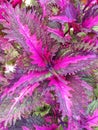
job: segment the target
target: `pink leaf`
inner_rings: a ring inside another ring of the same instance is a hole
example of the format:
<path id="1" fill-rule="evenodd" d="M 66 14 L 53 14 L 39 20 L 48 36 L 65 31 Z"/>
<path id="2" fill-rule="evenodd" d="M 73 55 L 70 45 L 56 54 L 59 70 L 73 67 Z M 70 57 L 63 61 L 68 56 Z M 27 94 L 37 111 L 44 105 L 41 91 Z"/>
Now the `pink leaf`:
<path id="1" fill-rule="evenodd" d="M 97 25 L 98 23 L 98 4 L 91 3 L 95 1 L 92 0 L 91 1 L 90 5 L 88 1 L 89 7 L 85 12 L 85 16 L 84 14 L 82 25 L 86 28 L 91 29 L 92 27 Z M 95 3 L 96 3 L 97 2 L 95 2 Z M 91 7 L 90 8 L 90 6 L 91 6 Z"/>
<path id="2" fill-rule="evenodd" d="M 22 126 L 22 130 L 31 130 L 25 126 Z"/>
<path id="3" fill-rule="evenodd" d="M 51 2 L 56 3 L 60 6 L 60 8 L 64 9 L 65 5 L 66 5 L 66 1 L 64 0 L 53 0 L 55 1 L 49 0 L 39 0 L 40 3 L 43 10 L 43 16 L 44 18 L 47 14 L 47 10 L 46 12 L 48 3 L 53 3 Z"/>
<path id="4" fill-rule="evenodd" d="M 94 126 L 92 127 L 97 126 L 98 126 L 98 108 L 97 111 L 96 109 L 91 117 L 89 114 L 88 119 L 87 123 L 89 124 L 89 128 L 90 127 Z"/>
<path id="5" fill-rule="evenodd" d="M 48 19 L 55 21 L 57 21 L 61 23 L 65 23 L 66 22 L 70 23 L 71 22 L 76 21 L 77 11 L 73 5 L 74 4 L 69 3 L 68 1 L 66 2 L 62 0 L 63 1 L 58 1 L 58 5 L 62 8 L 62 11 L 63 13 L 56 16 L 52 16 Z"/>
<path id="6" fill-rule="evenodd" d="M 64 73 L 65 74 L 70 73 L 68 74 L 76 72 L 85 68 L 85 62 L 86 64 L 89 63 L 88 66 L 92 61 L 93 60 L 97 57 L 94 55 L 81 56 L 77 55 L 79 56 L 70 57 L 66 56 L 68 57 L 64 57 L 59 59 L 55 61 L 54 69 L 58 70 L 59 72 L 61 70 L 62 75 Z"/>
<path id="7" fill-rule="evenodd" d="M 11 107 L 7 115 L 6 116 L 5 126 L 7 126 L 8 122 L 9 124 L 10 118 L 11 113 L 15 112 L 14 111 L 15 106 L 20 102 L 22 101 L 20 100 L 23 100 L 26 95 L 27 97 L 27 94 L 29 94 L 33 92 L 35 88 L 39 86 L 39 83 L 35 83 L 34 85 L 26 87 L 26 88 L 21 91 L 19 96 L 14 99 L 14 102 Z M 13 115 L 13 120 L 15 118 Z"/>
<path id="8" fill-rule="evenodd" d="M 86 120 L 87 114 L 87 107 L 90 100 L 88 94 L 87 96 L 87 91 L 90 92 L 92 91 L 88 89 L 91 87 L 86 84 L 84 84 L 84 82 L 77 76 L 72 76 L 68 78 L 68 80 L 69 84 L 68 84 L 72 89 L 73 87 L 74 92 L 73 90 L 71 94 L 72 95 L 71 100 L 72 104 L 71 108 L 72 114 L 69 118 L 68 125 L 68 130 L 79 130 L 81 127 L 81 129 L 86 127 L 85 126 L 85 124 L 84 126 Z M 86 85 L 88 86 L 85 86 Z"/>
<path id="9" fill-rule="evenodd" d="M 61 108 L 62 110 L 64 115 L 68 114 L 66 115 L 70 116 L 71 114 L 71 107 L 72 103 L 70 99 L 71 98 L 71 94 L 70 91 L 72 91 L 72 88 L 68 86 L 67 85 L 67 81 L 62 78 L 60 79 L 62 80 L 60 80 L 53 78 L 52 78 L 50 82 L 50 86 L 55 86 L 57 90 L 57 94 L 59 92 L 60 93 L 60 97 L 57 98 L 59 98 L 63 101 L 65 102 L 61 102 L 60 106 L 61 104 Z M 63 106 L 65 103 L 65 109 Z"/>
<path id="10" fill-rule="evenodd" d="M 0 125 L 0 130 L 8 130 L 8 128 L 6 127 L 4 127 L 4 122 L 1 122 Z"/>
<path id="11" fill-rule="evenodd" d="M 8 88 L 5 90 L 4 95 L 3 93 L 1 98 L 3 98 L 8 94 L 12 94 L 10 95 L 14 94 L 15 90 L 19 88 L 21 86 L 22 89 L 22 84 L 24 87 L 23 83 L 24 85 L 28 80 L 29 82 L 33 83 L 38 81 L 39 79 L 39 77 L 40 79 L 43 74 L 40 73 L 40 74 L 35 73 L 37 74 L 31 73 L 24 75 L 15 83 L 14 84 L 10 89 Z M 36 79 L 37 79 L 37 80 L 36 81 Z M 35 80 L 35 81 L 34 82 L 34 80 Z M 31 82 L 31 81 L 32 81 L 33 82 Z"/>
<path id="12" fill-rule="evenodd" d="M 45 17 L 47 15 L 46 10 L 47 2 L 48 4 L 49 0 L 39 0 L 40 3 L 43 10 L 43 16 Z"/>
<path id="13" fill-rule="evenodd" d="M 48 31 L 62 38 L 64 37 L 64 35 L 63 31 L 59 30 L 60 29 L 55 29 L 48 27 Z"/>
<path id="14" fill-rule="evenodd" d="M 55 130 L 59 127 L 55 124 L 50 125 L 52 126 L 35 126 L 36 130 Z"/>
<path id="15" fill-rule="evenodd" d="M 73 21 L 75 21 L 77 16 L 77 11 L 73 4 L 70 2 L 71 3 L 67 4 L 65 12 L 67 13 L 65 15 Z"/>
<path id="16" fill-rule="evenodd" d="M 37 64 L 42 67 L 45 66 L 44 59 L 42 53 L 42 42 L 39 40 L 38 42 L 36 35 L 35 34 L 32 36 L 31 37 L 30 31 L 27 26 L 22 25 L 22 24 L 19 19 L 18 17 L 17 20 L 17 21 L 20 27 L 19 30 L 20 32 L 24 37 L 26 41 L 26 43 L 29 48 L 31 53 L 33 53 L 33 56 L 32 57 L 34 61 L 33 60 L 33 64 Z"/>
<path id="17" fill-rule="evenodd" d="M 7 109 L 7 112 L 5 109 L 4 113 L 6 113 L 6 120 L 4 116 L 4 115 L 0 117 L 0 121 L 5 121 L 5 125 L 6 127 L 8 123 L 11 124 L 13 119 L 14 124 L 16 120 L 16 119 L 21 118 L 17 116 L 20 116 L 20 112 L 23 113 L 24 113 L 24 107 L 22 106 L 21 105 L 24 101 L 28 97 L 32 96 L 33 91 L 34 93 L 35 88 L 39 86 L 39 81 L 41 81 L 46 78 L 48 77 L 44 75 L 47 73 L 30 73 L 26 75 L 25 75 L 18 80 L 11 88 L 6 88 L 3 93 L 1 97 L 1 101 L 2 100 L 2 98 L 5 103 L 8 99 L 8 102 L 10 99 L 10 104 L 9 102 L 10 108 Z M 23 109 L 23 111 L 18 110 L 20 111 L 17 115 L 16 113 L 18 109 L 19 109 L 21 108 L 22 107 Z M 5 107 L 1 105 L 0 107 L 3 108 L 1 107 Z M 20 104 L 21 107 L 19 108 L 19 106 Z M 17 106 L 18 108 L 17 110 L 17 108 Z M 25 109 L 26 111 L 26 108 Z"/>
<path id="18" fill-rule="evenodd" d="M 19 7 L 16 7 L 15 10 L 9 5 L 4 5 L 3 7 L 5 11 L 6 15 L 4 16 L 4 20 L 5 22 L 4 27 L 7 29 L 4 29 L 4 32 L 7 33 L 6 38 L 10 40 L 8 41 L 13 41 L 13 40 L 19 43 L 25 50 L 27 53 L 28 51 L 29 55 L 30 53 L 33 60 L 33 64 L 37 64 L 38 66 L 45 67 L 47 61 L 45 57 L 47 57 L 48 54 L 47 49 L 46 51 L 44 47 L 42 50 L 42 40 L 38 40 L 37 33 L 36 35 L 37 31 L 39 31 L 38 33 L 39 35 L 40 29 L 44 28 L 41 23 L 39 19 L 37 18 L 36 18 L 35 14 L 31 14 L 30 12 L 26 13 L 25 10 L 23 13 L 20 9 L 19 11 Z M 25 21 L 21 20 L 21 15 L 22 15 L 25 17 L 26 15 L 27 19 L 25 19 L 31 21 L 29 22 L 24 24 L 24 22 Z M 33 31 L 32 29 L 31 31 L 31 24 L 33 27 Z M 36 27 L 36 25 L 38 21 L 38 27 Z M 33 33 L 32 35 L 32 30 L 33 32 Z"/>
<path id="19" fill-rule="evenodd" d="M 72 22 L 72 19 L 67 17 L 68 16 L 63 15 L 65 16 L 61 15 L 62 16 L 58 15 L 60 16 L 52 16 L 48 19 L 62 23 L 68 22 Z"/>
<path id="20" fill-rule="evenodd" d="M 83 22 L 83 26 L 86 28 L 92 28 L 94 26 L 98 25 L 98 16 L 94 16 L 96 17 L 91 17 L 87 19 Z"/>
<path id="21" fill-rule="evenodd" d="M 22 0 L 12 0 L 11 4 L 13 5 L 14 8 L 17 4 L 21 5 L 22 4 Z"/>

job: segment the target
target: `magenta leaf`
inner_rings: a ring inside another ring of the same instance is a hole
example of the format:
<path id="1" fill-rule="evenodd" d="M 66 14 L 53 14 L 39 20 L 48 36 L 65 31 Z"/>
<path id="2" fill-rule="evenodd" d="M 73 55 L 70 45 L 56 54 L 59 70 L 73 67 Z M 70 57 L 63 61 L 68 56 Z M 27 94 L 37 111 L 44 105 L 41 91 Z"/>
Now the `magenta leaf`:
<path id="1" fill-rule="evenodd" d="M 96 109 L 93 113 L 92 115 L 89 115 L 85 118 L 84 123 L 84 127 L 88 130 L 92 130 L 92 128 L 94 128 L 98 127 L 98 109 Z"/>
<path id="2" fill-rule="evenodd" d="M 93 7 L 89 7 L 87 11 L 86 11 L 84 16 L 83 19 L 83 23 L 82 23 L 84 27 L 90 29 L 94 26 L 98 24 L 98 5 L 96 4 L 94 5 L 91 6 Z"/>
<path id="3" fill-rule="evenodd" d="M 67 1 L 65 2 L 66 1 L 61 1 L 59 2 L 58 3 L 58 4 L 60 7 L 62 11 L 61 12 L 61 13 L 55 16 L 50 16 L 49 19 L 55 21 L 57 21 L 63 24 L 66 23 L 70 23 L 74 21 L 76 21 L 77 15 L 77 11 L 73 4 Z"/>
<path id="4" fill-rule="evenodd" d="M 63 110 L 63 115 L 67 115 L 70 116 L 71 114 L 71 107 L 72 103 L 70 99 L 71 98 L 71 94 L 70 91 L 72 91 L 72 88 L 67 85 L 68 84 L 67 81 L 66 81 L 63 79 L 61 79 L 61 81 L 57 79 L 53 78 L 50 82 L 50 86 L 51 85 L 56 87 L 56 90 L 58 94 L 58 100 L 63 101 L 65 102 L 60 102 L 61 108 L 62 112 Z M 65 106 L 66 107 L 63 106 L 64 104 Z"/>
<path id="5" fill-rule="evenodd" d="M 48 53 L 47 55 L 47 50 L 43 52 L 42 49 L 42 41 L 37 39 L 37 37 L 35 33 L 32 36 L 31 31 L 32 30 L 28 27 L 31 25 L 26 25 L 22 19 L 21 21 L 20 15 L 18 11 L 19 10 L 18 6 L 15 10 L 9 5 L 7 6 L 9 6 L 8 10 L 6 6 L 4 6 L 4 9 L 8 12 L 6 12 L 8 16 L 6 17 L 5 15 L 5 20 L 6 24 L 3 25 L 7 28 L 3 31 L 6 33 L 7 33 L 6 39 L 7 38 L 12 41 L 13 40 L 20 43 L 24 49 L 29 53 L 31 52 L 32 54 L 33 64 L 37 64 L 39 66 L 45 66 L 46 63 L 44 55 L 44 52 L 47 58 Z M 37 21 L 35 15 L 32 16 L 28 11 L 27 15 L 26 12 L 23 12 L 25 16 L 26 14 L 30 20 L 30 22 L 33 22 L 33 19 L 35 19 L 35 22 L 37 22 L 40 20 Z M 16 13 L 16 15 L 13 14 Z M 9 22 L 9 23 L 7 22 L 8 20 Z M 32 18 L 29 17 L 34 17 Z M 11 22 L 12 21 L 14 22 Z"/>
<path id="6" fill-rule="evenodd" d="M 94 111 L 93 115 L 91 115 L 88 117 L 88 121 L 87 122 L 89 125 L 89 129 L 91 129 L 91 127 L 95 127 L 98 126 L 98 109 Z"/>
<path id="7" fill-rule="evenodd" d="M 54 130 L 58 128 L 59 127 L 55 124 L 50 125 L 52 126 L 35 126 L 36 130 Z"/>
<path id="8" fill-rule="evenodd" d="M 75 90 L 73 91 L 72 91 L 71 95 L 72 95 L 71 99 L 70 99 L 72 103 L 71 109 L 72 111 L 72 115 L 69 119 L 68 130 L 74 129 L 77 130 L 81 128 L 81 129 L 86 127 L 85 126 L 85 125 L 87 114 L 86 112 L 88 104 L 89 104 L 89 97 L 86 93 L 88 92 L 86 91 L 91 92 L 93 91 L 91 90 L 90 89 L 91 86 L 88 86 L 88 85 L 85 87 L 86 84 L 78 77 L 77 76 L 73 76 L 73 77 L 68 78 L 68 81 L 70 81 L 68 85 L 71 85 L 69 86 Z M 77 86 L 78 84 L 78 88 Z"/>
<path id="9" fill-rule="evenodd" d="M 62 38 L 64 37 L 64 34 L 61 30 L 57 29 L 53 29 L 49 27 L 48 26 L 48 30 L 49 32 L 54 34 Z"/>
<path id="10" fill-rule="evenodd" d="M 73 21 L 75 21 L 77 17 L 77 11 L 73 4 L 72 3 L 68 3 L 70 4 L 67 4 L 65 12 L 66 12 L 66 16 L 72 20 Z"/>
<path id="11" fill-rule="evenodd" d="M 84 69 L 85 69 L 85 64 L 89 63 L 87 62 L 92 63 L 88 61 L 92 60 L 91 61 L 93 60 L 91 59 L 95 59 L 96 56 L 94 55 L 81 56 L 77 55 L 79 56 L 69 57 L 67 56 L 66 58 L 66 56 L 55 61 L 55 65 L 54 68 L 60 72 L 61 70 L 62 75 L 64 73 L 65 74 L 69 73 L 69 75 L 72 71 L 72 73 L 76 72 L 81 69 L 81 70 Z"/>
<path id="12" fill-rule="evenodd" d="M 87 19 L 83 22 L 83 26 L 86 28 L 92 28 L 94 26 L 98 25 L 98 16 L 94 16 L 96 17 L 91 17 L 88 19 Z"/>
<path id="13" fill-rule="evenodd" d="M 94 95 L 94 90 L 97 86 L 98 74 L 97 75 L 98 64 L 97 60 L 98 54 L 98 49 L 97 45 L 98 39 L 98 33 L 91 28 L 97 24 L 98 14 L 98 5 L 97 5 L 90 1 L 78 1 L 52 0 L 36 0 L 32 7 L 23 7 L 19 6 L 23 2 L 20 0 L 14 0 L 9 2 L 5 1 L 0 2 L 0 36 L 1 34 L 0 41 L 0 123 L 2 130 L 7 129 L 13 129 L 20 122 L 21 122 L 17 129 L 20 128 L 24 130 L 30 130 L 34 128 L 34 126 L 36 130 L 55 130 L 61 128 L 68 130 L 74 130 L 91 129 L 94 125 L 97 126 L 97 113 L 91 116 L 87 113 L 87 109 L 88 105 L 94 98 L 98 98 L 97 95 Z M 91 82 L 91 87 L 85 80 L 84 75 L 88 73 L 96 79 L 95 83 Z M 37 117 L 34 118 L 34 114 L 38 116 L 40 115 L 45 121 L 41 123 L 41 120 Z M 84 8 L 82 5 L 83 2 L 87 2 L 87 5 L 83 4 Z M 23 118 L 25 123 L 21 123 Z M 17 55 L 15 54 L 17 51 Z M 65 117 L 67 118 L 65 121 Z"/>
<path id="14" fill-rule="evenodd" d="M 45 17 L 47 15 L 46 10 L 47 2 L 48 4 L 49 0 L 39 0 L 40 3 L 43 10 L 43 16 Z"/>
<path id="15" fill-rule="evenodd" d="M 31 130 L 25 126 L 22 126 L 22 130 Z"/>
<path id="16" fill-rule="evenodd" d="M 12 123 L 12 119 L 14 124 L 19 117 L 19 119 L 21 118 L 21 114 L 24 113 L 24 112 L 29 110 L 29 112 L 31 108 L 32 110 L 32 105 L 28 103 L 30 103 L 32 102 L 32 93 L 34 92 L 35 88 L 39 86 L 40 85 L 39 82 L 43 80 L 48 76 L 46 75 L 45 77 L 45 73 L 41 74 L 43 73 L 38 74 L 38 73 L 31 73 L 27 75 L 25 75 L 18 80 L 11 88 L 6 88 L 4 92 L 3 93 L 1 98 L 4 104 L 8 104 L 8 106 L 6 109 L 5 107 L 2 103 L 0 106 L 1 110 L 0 113 L 1 117 L 0 118 L 0 122 L 5 120 L 5 125 L 5 127 L 8 123 L 10 124 Z M 22 104 L 28 104 L 27 109 L 26 107 L 25 109 L 25 105 Z M 2 110 L 4 109 L 4 111 L 2 114 Z M 5 119 L 5 115 L 6 115 L 6 119 Z M 10 100 L 10 104 L 9 102 Z M 19 105 L 20 103 L 20 107 Z M 18 115 L 17 113 L 18 111 Z M 29 102 L 28 101 L 29 99 Z"/>
<path id="17" fill-rule="evenodd" d="M 40 3 L 43 11 L 43 17 L 47 16 L 47 5 L 51 3 L 54 4 L 56 4 L 60 6 L 61 9 L 62 7 L 62 10 L 65 8 L 67 1 L 63 0 L 53 0 L 55 1 L 49 0 L 39 0 Z"/>
<path id="18" fill-rule="evenodd" d="M 62 16 L 52 16 L 48 19 L 62 23 L 69 22 L 69 23 L 72 22 L 72 19 L 67 17 L 68 16 L 63 15 L 65 16 L 61 15 Z"/>
<path id="19" fill-rule="evenodd" d="M 4 122 L 1 122 L 0 125 L 0 129 L 3 130 L 8 130 L 8 128 L 6 127 L 4 127 Z"/>
<path id="20" fill-rule="evenodd" d="M 12 0 L 11 4 L 13 5 L 14 8 L 17 4 L 21 5 L 22 4 L 22 0 Z"/>

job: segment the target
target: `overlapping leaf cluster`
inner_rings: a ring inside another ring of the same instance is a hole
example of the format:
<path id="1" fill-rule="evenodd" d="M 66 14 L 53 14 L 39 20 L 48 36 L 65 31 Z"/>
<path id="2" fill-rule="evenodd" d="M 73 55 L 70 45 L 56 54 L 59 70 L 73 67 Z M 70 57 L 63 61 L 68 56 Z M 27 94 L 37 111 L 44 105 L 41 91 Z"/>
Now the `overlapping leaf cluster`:
<path id="1" fill-rule="evenodd" d="M 97 59 L 98 49 L 98 30 L 96 30 L 98 23 L 98 8 L 97 1 L 93 0 L 82 1 L 68 0 L 35 0 L 30 3 L 30 6 L 26 7 L 22 1 L 15 1 L 9 2 L 5 1 L 1 1 L 0 10 L 0 27 L 1 32 L 0 37 L 0 90 L 1 88 L 0 97 L 0 121 L 2 130 L 8 130 L 12 129 L 17 125 L 17 121 L 21 120 L 20 122 L 24 121 L 19 128 L 25 130 L 34 130 L 32 129 L 41 130 L 63 129 L 66 130 L 81 130 L 85 129 L 88 130 L 93 129 L 98 126 L 98 114 L 97 99 L 97 95 L 95 91 L 97 91 L 98 67 Z M 36 107 L 42 106 L 46 103 L 48 107 L 46 113 L 38 112 Z M 38 120 L 37 116 L 31 117 L 32 113 L 36 115 L 38 113 L 42 115 L 43 121 L 42 125 Z M 94 82 L 90 80 L 90 76 L 94 78 Z M 89 77 L 90 83 L 87 79 L 87 75 Z M 32 120 L 33 117 L 36 123 L 35 124 Z M 92 103 L 96 100 L 96 104 Z M 16 5 L 20 3 L 20 6 Z"/>

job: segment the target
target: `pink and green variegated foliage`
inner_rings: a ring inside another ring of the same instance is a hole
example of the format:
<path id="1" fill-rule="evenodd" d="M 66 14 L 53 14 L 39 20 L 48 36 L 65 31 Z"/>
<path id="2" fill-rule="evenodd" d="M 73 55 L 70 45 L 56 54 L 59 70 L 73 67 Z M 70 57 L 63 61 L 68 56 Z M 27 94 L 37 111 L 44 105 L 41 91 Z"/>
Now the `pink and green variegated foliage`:
<path id="1" fill-rule="evenodd" d="M 98 80 L 98 30 L 95 29 L 95 26 L 98 26 L 98 1 L 94 0 L 83 0 L 79 1 L 71 0 L 33 0 L 29 7 L 25 7 L 25 0 L 23 4 L 21 0 L 5 1 L 0 1 L 0 130 L 34 130 L 32 129 L 41 130 L 57 130 L 61 129 L 68 130 L 94 130 L 94 128 L 98 126 L 98 104 L 96 107 L 90 108 L 91 111 L 88 110 L 88 106 L 92 106 L 92 101 L 98 98 L 97 94 L 95 93 L 95 89 L 97 92 Z M 85 77 L 90 75 L 94 77 L 94 81 L 89 82 Z M 46 108 L 48 109 L 44 112 L 42 110 Z M 46 104 L 47 107 L 44 107 L 43 104 Z M 41 110 L 37 109 L 41 107 Z M 41 117 L 39 120 L 39 114 Z M 93 108 L 93 112 L 91 112 Z"/>

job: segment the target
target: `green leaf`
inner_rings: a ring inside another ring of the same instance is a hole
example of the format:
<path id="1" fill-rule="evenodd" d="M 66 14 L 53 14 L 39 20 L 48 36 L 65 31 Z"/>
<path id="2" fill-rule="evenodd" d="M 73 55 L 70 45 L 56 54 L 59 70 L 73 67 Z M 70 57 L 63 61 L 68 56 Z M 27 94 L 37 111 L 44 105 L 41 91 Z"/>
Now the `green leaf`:
<path id="1" fill-rule="evenodd" d="M 98 31 L 98 26 L 94 26 L 92 29 L 95 31 Z"/>
<path id="2" fill-rule="evenodd" d="M 37 116 L 40 115 L 43 117 L 44 116 L 49 113 L 49 112 L 51 108 L 48 104 L 44 104 L 44 106 L 41 106 L 37 108 L 36 112 L 34 112 Z"/>
<path id="3" fill-rule="evenodd" d="M 83 37 L 86 36 L 86 33 L 84 32 L 80 32 L 77 34 L 79 37 Z"/>
<path id="4" fill-rule="evenodd" d="M 88 109 L 87 112 L 91 114 L 98 108 L 98 100 L 94 100 L 93 102 L 88 105 Z"/>
<path id="5" fill-rule="evenodd" d="M 59 127 L 60 128 L 55 129 L 58 130 L 64 130 L 61 124 Z"/>
<path id="6" fill-rule="evenodd" d="M 66 32 L 69 30 L 69 26 L 67 22 L 64 26 L 64 33 L 68 33 Z"/>
<path id="7" fill-rule="evenodd" d="M 94 130 L 98 130 L 98 127 L 95 127 Z"/>
<path id="8" fill-rule="evenodd" d="M 94 93 L 97 98 L 98 98 L 98 84 L 96 84 L 96 88 L 94 89 Z"/>

